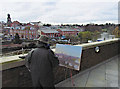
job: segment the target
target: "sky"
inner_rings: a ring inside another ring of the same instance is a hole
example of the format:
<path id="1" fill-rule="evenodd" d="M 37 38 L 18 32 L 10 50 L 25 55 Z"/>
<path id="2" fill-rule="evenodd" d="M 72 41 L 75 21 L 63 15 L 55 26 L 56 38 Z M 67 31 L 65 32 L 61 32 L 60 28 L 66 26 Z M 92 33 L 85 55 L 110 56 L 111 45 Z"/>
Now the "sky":
<path id="1" fill-rule="evenodd" d="M 2 21 L 6 22 L 7 20 L 7 14 L 9 13 L 11 16 L 12 21 L 19 21 L 23 23 L 29 22 L 40 21 L 43 23 L 60 24 L 81 24 L 96 23 L 100 24 L 107 23 L 118 23 L 118 4 L 119 0 L 82 0 L 25 0 L 27 1 L 21 0 L 1 0 L 0 7 L 0 21 Z"/>

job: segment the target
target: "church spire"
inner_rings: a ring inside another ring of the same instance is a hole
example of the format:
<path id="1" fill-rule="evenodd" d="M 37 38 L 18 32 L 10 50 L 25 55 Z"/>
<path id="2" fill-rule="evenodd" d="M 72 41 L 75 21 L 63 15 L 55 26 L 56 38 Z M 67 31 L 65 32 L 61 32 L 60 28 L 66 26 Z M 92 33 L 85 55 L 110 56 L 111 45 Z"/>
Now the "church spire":
<path id="1" fill-rule="evenodd" d="M 7 25 L 10 26 L 11 26 L 11 22 L 12 24 L 10 14 L 7 14 Z"/>

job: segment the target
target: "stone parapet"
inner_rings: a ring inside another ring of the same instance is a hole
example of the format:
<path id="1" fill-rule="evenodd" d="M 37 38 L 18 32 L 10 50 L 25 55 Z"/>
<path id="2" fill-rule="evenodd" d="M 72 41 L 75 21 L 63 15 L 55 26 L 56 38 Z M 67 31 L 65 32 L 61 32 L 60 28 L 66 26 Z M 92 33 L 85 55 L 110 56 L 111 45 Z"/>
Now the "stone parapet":
<path id="1" fill-rule="evenodd" d="M 54 69 L 55 80 L 55 84 L 56 84 L 70 77 L 70 73 L 72 73 L 72 75 L 74 75 L 80 72 L 96 65 L 106 60 L 108 60 L 108 59 L 113 57 L 114 56 L 118 55 L 120 52 L 118 49 L 119 47 L 120 49 L 120 40 L 118 39 L 111 39 L 113 40 L 109 40 L 98 42 L 89 43 L 77 45 L 75 46 L 82 46 L 83 49 L 82 54 L 80 68 L 80 70 L 78 71 L 66 68 L 67 67 L 62 67 L 60 66 Z M 31 87 L 32 85 L 32 83 L 29 71 L 27 69 L 24 65 L 24 60 L 19 58 L 20 55 L 15 55 L 17 56 L 6 57 L 2 57 L 1 61 L 0 62 L 2 65 L 2 69 L 3 87 Z M 96 53 L 94 48 L 98 46 L 100 48 L 100 52 Z M 55 51 L 55 49 L 51 49 L 54 51 Z"/>

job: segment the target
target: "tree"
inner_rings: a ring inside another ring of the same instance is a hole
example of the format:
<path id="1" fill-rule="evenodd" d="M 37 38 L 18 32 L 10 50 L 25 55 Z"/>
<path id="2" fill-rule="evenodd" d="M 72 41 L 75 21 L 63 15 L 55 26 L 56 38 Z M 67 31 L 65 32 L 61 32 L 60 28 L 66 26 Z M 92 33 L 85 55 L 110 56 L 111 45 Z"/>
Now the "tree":
<path id="1" fill-rule="evenodd" d="M 107 32 L 109 30 L 105 29 L 102 29 L 102 32 Z"/>
<path id="2" fill-rule="evenodd" d="M 120 32 L 119 27 L 117 27 L 113 30 L 112 34 L 116 36 L 116 37 L 120 37 Z"/>
<path id="3" fill-rule="evenodd" d="M 93 32 L 92 40 L 95 41 L 100 37 L 100 32 L 97 30 Z"/>
<path id="4" fill-rule="evenodd" d="M 85 42 L 89 42 L 87 41 L 92 39 L 93 32 L 87 31 L 83 32 L 79 32 L 78 36 L 80 39 L 80 41 Z"/>
<path id="5" fill-rule="evenodd" d="M 43 26 L 51 27 L 50 26 L 52 25 L 50 24 L 43 24 Z"/>
<path id="6" fill-rule="evenodd" d="M 78 40 L 78 36 L 72 35 L 67 34 L 66 37 L 67 40 L 71 39 L 69 40 L 72 42 L 77 42 Z"/>
<path id="7" fill-rule="evenodd" d="M 14 39 L 14 43 L 17 44 L 21 43 L 20 38 L 18 33 L 17 32 Z"/>
<path id="8" fill-rule="evenodd" d="M 82 40 L 82 36 L 83 32 L 79 32 L 78 37 L 78 39 L 79 37 L 81 42 Z"/>
<path id="9" fill-rule="evenodd" d="M 82 36 L 84 36 L 82 37 L 88 40 L 91 40 L 92 38 L 92 32 L 88 31 L 85 31 Z"/>

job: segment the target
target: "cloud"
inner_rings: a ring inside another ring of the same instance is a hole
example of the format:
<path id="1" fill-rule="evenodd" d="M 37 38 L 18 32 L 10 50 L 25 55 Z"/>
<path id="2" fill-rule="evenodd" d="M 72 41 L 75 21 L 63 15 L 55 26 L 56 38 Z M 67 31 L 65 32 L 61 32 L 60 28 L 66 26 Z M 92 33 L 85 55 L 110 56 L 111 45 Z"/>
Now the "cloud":
<path id="1" fill-rule="evenodd" d="M 94 2 L 91 0 L 92 2 L 79 2 L 78 0 L 72 1 L 74 0 L 65 1 L 61 0 L 57 1 L 53 0 L 50 1 L 46 0 L 47 1 L 35 2 L 3 2 L 0 4 L 2 7 L 2 9 L 0 9 L 0 13 L 3 13 L 1 14 L 0 15 L 0 19 L 6 22 L 7 14 L 10 13 L 11 15 L 12 21 L 17 20 L 21 22 L 39 21 L 51 23 L 84 23 L 97 22 L 101 22 L 103 23 L 107 21 L 113 22 L 117 22 L 118 14 L 118 4 L 117 0 L 113 0 L 115 2 Z"/>
<path id="2" fill-rule="evenodd" d="M 80 3 L 82 2 L 76 3 L 78 2 L 74 3 L 70 3 L 72 2 L 66 3 L 68 2 L 61 2 L 63 3 L 58 3 L 55 11 L 54 11 L 50 13 L 45 17 L 49 18 L 49 21 L 51 21 L 59 23 L 59 22 L 62 23 L 80 23 L 89 22 L 104 21 L 102 22 L 106 21 L 110 21 L 117 20 L 117 13 L 118 15 L 117 11 L 116 6 L 117 8 L 117 3 L 100 3 L 94 2 L 90 3 L 84 2 Z"/>
<path id="3" fill-rule="evenodd" d="M 119 0 L 3 0 L 0 2 L 54 2 L 58 1 L 63 2 L 119 2 Z"/>

